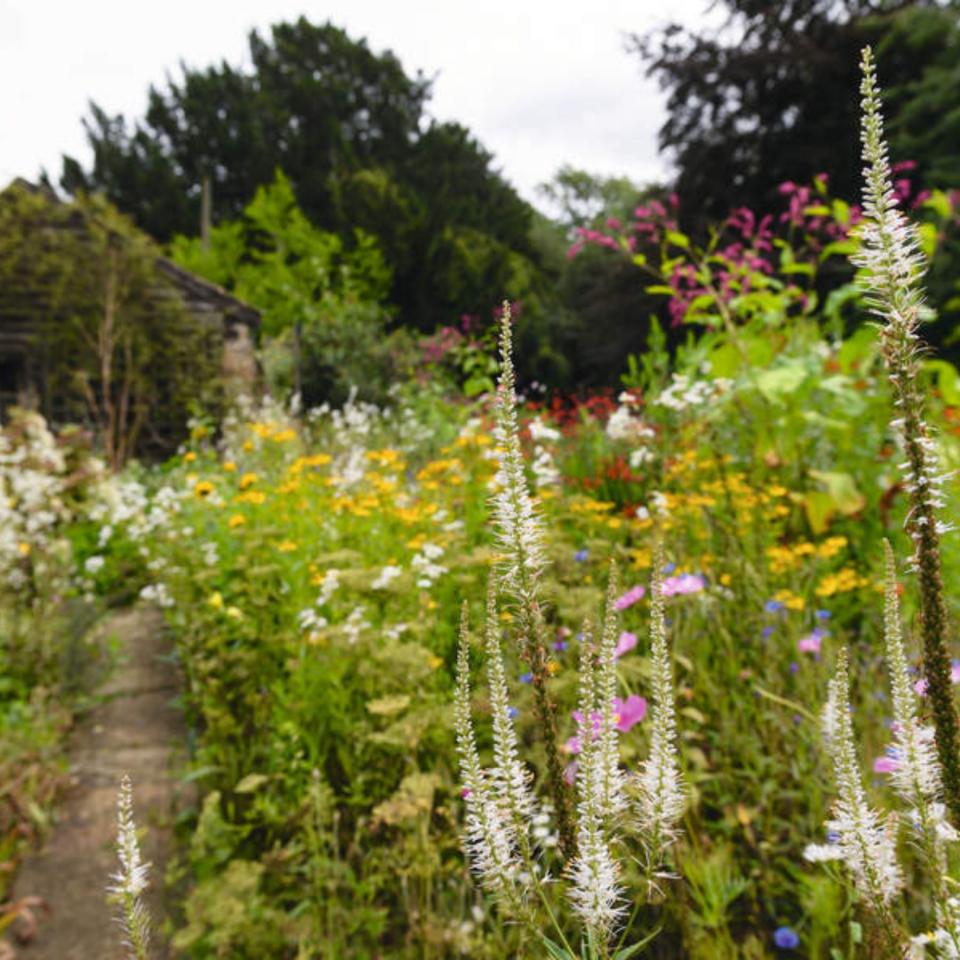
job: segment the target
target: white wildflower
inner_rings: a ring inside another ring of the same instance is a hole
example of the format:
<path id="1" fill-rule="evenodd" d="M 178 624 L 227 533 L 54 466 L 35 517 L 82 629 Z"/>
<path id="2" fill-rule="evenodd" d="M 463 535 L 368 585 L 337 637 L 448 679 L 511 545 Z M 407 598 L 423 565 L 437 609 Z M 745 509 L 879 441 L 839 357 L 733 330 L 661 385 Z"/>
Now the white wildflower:
<path id="1" fill-rule="evenodd" d="M 142 862 L 133 814 L 132 786 L 128 776 L 124 775 L 121 782 L 118 798 L 118 822 L 117 851 L 121 869 L 112 876 L 113 883 L 108 887 L 108 891 L 116 901 L 119 907 L 117 919 L 124 933 L 124 941 L 130 960 L 146 960 L 150 933 L 149 917 L 141 898 L 148 885 L 147 879 L 149 864 Z"/>

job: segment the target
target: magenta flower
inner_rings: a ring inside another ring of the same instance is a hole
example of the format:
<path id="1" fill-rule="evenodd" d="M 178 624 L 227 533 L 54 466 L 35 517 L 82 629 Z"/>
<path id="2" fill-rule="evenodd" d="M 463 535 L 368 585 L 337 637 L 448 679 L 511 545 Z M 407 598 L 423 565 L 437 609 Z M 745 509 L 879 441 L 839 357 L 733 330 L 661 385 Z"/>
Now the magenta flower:
<path id="1" fill-rule="evenodd" d="M 899 761 L 893 757 L 883 756 L 876 759 L 873 765 L 873 772 L 880 774 L 889 774 L 896 770 L 899 766 Z"/>
<path id="2" fill-rule="evenodd" d="M 645 594 L 645 588 L 641 585 L 637 585 L 629 590 L 616 600 L 614 605 L 616 610 L 623 611 L 641 600 Z"/>
<path id="3" fill-rule="evenodd" d="M 698 575 L 685 573 L 665 579 L 662 584 L 662 592 L 664 597 L 690 594 L 702 591 L 706 585 L 704 578 Z"/>
<path id="4" fill-rule="evenodd" d="M 626 733 L 645 718 L 647 711 L 647 699 L 631 693 L 626 700 L 615 699 L 614 706 L 618 718 L 617 729 L 621 732 Z"/>
<path id="5" fill-rule="evenodd" d="M 623 631 L 620 635 L 619 639 L 614 651 L 614 657 L 618 658 L 625 653 L 633 649 L 637 646 L 638 640 L 637 636 L 633 633 L 628 631 Z"/>

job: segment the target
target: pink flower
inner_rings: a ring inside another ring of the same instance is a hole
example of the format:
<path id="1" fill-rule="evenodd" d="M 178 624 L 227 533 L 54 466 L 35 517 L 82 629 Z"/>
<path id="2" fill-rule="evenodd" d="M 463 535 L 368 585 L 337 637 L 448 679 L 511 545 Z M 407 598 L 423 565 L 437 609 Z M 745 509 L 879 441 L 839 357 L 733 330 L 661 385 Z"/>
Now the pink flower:
<path id="1" fill-rule="evenodd" d="M 913 686 L 915 693 L 919 696 L 924 696 L 927 691 L 927 682 L 925 678 L 922 678 L 915 682 Z"/>
<path id="2" fill-rule="evenodd" d="M 617 729 L 621 732 L 626 733 L 634 726 L 645 718 L 647 710 L 647 699 L 631 693 L 626 700 L 615 699 L 614 706 L 618 718 Z"/>
<path id="3" fill-rule="evenodd" d="M 819 654 L 821 649 L 821 637 L 814 633 L 812 633 L 798 640 L 798 650 L 802 653 L 808 653 Z"/>
<path id="4" fill-rule="evenodd" d="M 641 585 L 637 585 L 629 590 L 616 600 L 614 605 L 616 610 L 621 611 L 628 608 L 641 600 L 645 594 L 645 588 Z"/>
<path id="5" fill-rule="evenodd" d="M 578 761 L 574 761 L 567 765 L 564 771 L 564 779 L 571 787 L 574 783 L 579 766 Z"/>
<path id="6" fill-rule="evenodd" d="M 662 582 L 662 592 L 665 597 L 690 594 L 702 591 L 706 585 L 704 577 L 693 574 L 681 574 L 667 579 Z"/>
<path id="7" fill-rule="evenodd" d="M 899 761 L 892 757 L 884 756 L 877 758 L 874 762 L 873 767 L 874 773 L 885 774 L 893 772 L 899 767 Z"/>
<path id="8" fill-rule="evenodd" d="M 619 639 L 614 651 L 614 657 L 618 658 L 625 653 L 633 649 L 637 646 L 638 639 L 636 635 L 628 631 L 623 631 L 620 635 Z"/>

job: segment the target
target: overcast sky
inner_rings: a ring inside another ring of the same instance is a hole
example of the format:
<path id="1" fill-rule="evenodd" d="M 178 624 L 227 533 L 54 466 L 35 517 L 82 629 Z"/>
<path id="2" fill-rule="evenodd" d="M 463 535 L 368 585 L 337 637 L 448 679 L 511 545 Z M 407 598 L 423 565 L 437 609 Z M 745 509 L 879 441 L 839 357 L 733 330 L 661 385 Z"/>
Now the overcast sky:
<path id="1" fill-rule="evenodd" d="M 436 78 L 429 110 L 435 118 L 462 121 L 495 156 L 498 167 L 526 198 L 536 200 L 535 188 L 565 163 L 603 174 L 624 174 L 642 182 L 662 176 L 667 168 L 656 152 L 656 132 L 663 118 L 663 96 L 652 81 L 643 78 L 637 59 L 625 51 L 626 34 L 645 31 L 672 16 L 689 23 L 701 19 L 709 0 L 595 0 L 589 4 L 567 0 L 353 0 L 164 0 L 0 0 L 0 187 L 16 175 L 33 178 L 43 166 L 57 179 L 63 152 L 90 162 L 81 122 L 92 99 L 110 114 L 142 117 L 149 84 L 162 84 L 167 74 L 178 75 L 180 61 L 199 68 L 224 59 L 233 65 L 247 61 L 247 32 L 302 15 L 315 22 L 331 20 L 355 38 L 366 37 L 373 50 L 393 49 L 410 75 L 419 69 Z"/>

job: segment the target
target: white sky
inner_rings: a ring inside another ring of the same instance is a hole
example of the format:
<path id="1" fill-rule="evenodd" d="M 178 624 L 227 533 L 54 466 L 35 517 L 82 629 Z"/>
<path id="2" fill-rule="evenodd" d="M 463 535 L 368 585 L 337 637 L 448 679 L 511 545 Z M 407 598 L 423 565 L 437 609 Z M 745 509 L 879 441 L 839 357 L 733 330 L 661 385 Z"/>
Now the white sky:
<path id="1" fill-rule="evenodd" d="M 436 77 L 428 111 L 437 118 L 461 121 L 495 155 L 497 165 L 528 200 L 536 201 L 535 189 L 565 162 L 601 174 L 625 174 L 641 182 L 662 176 L 667 168 L 656 152 L 656 132 L 663 118 L 662 95 L 653 82 L 644 78 L 637 58 L 625 52 L 625 37 L 674 18 L 687 22 L 701 20 L 709 0 L 484 0 L 298 0 L 164 0 L 0 0 L 0 188 L 16 175 L 34 178 L 43 166 L 58 180 L 61 154 L 70 153 L 86 165 L 90 158 L 81 124 L 91 99 L 111 114 L 123 113 L 129 120 L 143 116 L 149 84 L 162 85 L 167 74 L 179 75 L 179 61 L 198 68 L 223 60 L 235 65 L 246 61 L 248 30 L 304 15 L 315 23 L 331 20 L 354 38 L 366 37 L 372 50 L 392 49 L 410 75 L 418 69 Z"/>

